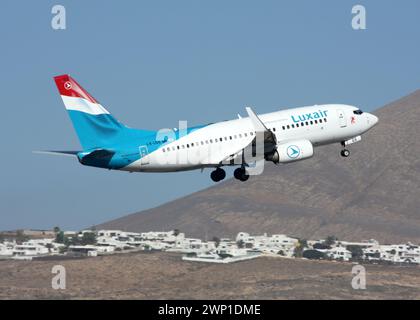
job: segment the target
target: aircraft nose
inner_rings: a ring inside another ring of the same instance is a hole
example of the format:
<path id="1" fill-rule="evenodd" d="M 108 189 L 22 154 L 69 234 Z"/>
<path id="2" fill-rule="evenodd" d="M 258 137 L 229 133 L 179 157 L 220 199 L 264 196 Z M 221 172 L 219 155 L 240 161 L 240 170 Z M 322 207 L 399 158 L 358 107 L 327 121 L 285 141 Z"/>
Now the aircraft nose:
<path id="1" fill-rule="evenodd" d="M 377 124 L 379 120 L 378 117 L 372 114 L 368 113 L 367 116 L 367 121 L 369 125 L 370 126 L 372 127 L 376 125 Z"/>

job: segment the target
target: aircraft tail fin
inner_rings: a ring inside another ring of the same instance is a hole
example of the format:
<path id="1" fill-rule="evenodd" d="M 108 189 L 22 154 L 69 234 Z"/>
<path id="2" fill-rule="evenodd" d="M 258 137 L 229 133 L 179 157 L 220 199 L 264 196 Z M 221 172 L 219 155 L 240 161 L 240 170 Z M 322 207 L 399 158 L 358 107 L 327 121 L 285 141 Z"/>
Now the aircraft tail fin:
<path id="1" fill-rule="evenodd" d="M 84 150 L 100 148 L 110 143 L 120 133 L 128 129 L 117 120 L 92 96 L 69 75 L 66 74 L 54 77 L 55 82 L 72 122 L 81 144 Z"/>

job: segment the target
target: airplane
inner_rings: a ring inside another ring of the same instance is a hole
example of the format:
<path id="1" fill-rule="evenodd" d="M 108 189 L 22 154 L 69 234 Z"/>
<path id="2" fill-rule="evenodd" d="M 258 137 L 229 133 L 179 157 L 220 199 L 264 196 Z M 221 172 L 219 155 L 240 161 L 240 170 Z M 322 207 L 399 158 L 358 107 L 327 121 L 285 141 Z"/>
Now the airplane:
<path id="1" fill-rule="evenodd" d="M 314 154 L 314 147 L 337 143 L 341 144 L 341 157 L 349 157 L 350 153 L 347 146 L 361 140 L 361 136 L 379 122 L 377 117 L 354 106 L 342 104 L 327 104 L 288 109 L 257 115 L 250 106 L 245 108 L 249 117 L 242 117 L 238 115 L 237 119 L 179 129 L 165 129 L 156 131 L 130 128 L 115 119 L 103 106 L 68 74 L 54 77 L 55 83 L 67 110 L 82 147 L 81 151 L 41 151 L 44 153 L 64 155 L 76 157 L 82 165 L 131 172 L 171 172 L 210 168 L 213 169 L 209 177 L 216 183 L 227 177 L 223 166 L 238 166 L 234 171 L 234 177 L 240 181 L 247 181 L 252 173 L 251 169 L 255 164 L 270 161 L 276 164 L 288 163 L 311 158 Z"/>

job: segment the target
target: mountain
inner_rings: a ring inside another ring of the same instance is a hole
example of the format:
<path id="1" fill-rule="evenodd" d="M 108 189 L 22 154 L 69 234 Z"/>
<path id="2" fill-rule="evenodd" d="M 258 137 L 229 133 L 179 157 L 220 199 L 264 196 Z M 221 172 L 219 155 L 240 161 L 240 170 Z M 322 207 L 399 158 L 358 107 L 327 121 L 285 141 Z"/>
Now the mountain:
<path id="1" fill-rule="evenodd" d="M 376 239 L 384 243 L 405 241 L 420 242 L 420 90 L 375 111 L 380 120 L 378 125 L 362 137 L 362 141 L 349 147 L 353 154 L 348 158 L 343 158 L 339 155 L 340 145 L 331 145 L 315 149 L 316 155 L 310 160 L 284 165 L 267 164 L 263 174 L 259 176 L 253 176 L 245 183 L 231 179 L 190 195 L 149 210 L 136 213 L 102 224 L 97 228 L 113 228 L 131 231 L 141 231 L 179 229 L 191 236 L 202 237 L 234 237 L 240 230 L 254 234 L 269 233 L 281 233 L 306 238 L 323 238 L 329 235 L 348 240 Z"/>

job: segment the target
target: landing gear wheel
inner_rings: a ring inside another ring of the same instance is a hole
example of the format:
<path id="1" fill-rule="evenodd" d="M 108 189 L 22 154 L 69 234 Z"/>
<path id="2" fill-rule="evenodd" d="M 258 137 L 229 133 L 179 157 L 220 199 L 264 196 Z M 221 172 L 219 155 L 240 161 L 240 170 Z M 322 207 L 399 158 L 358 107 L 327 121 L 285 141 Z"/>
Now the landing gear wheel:
<path id="1" fill-rule="evenodd" d="M 226 173 L 223 169 L 219 168 L 217 168 L 217 169 L 211 172 L 211 178 L 214 182 L 218 182 L 222 180 L 226 177 Z"/>
<path id="2" fill-rule="evenodd" d="M 246 170 L 243 168 L 236 168 L 234 172 L 234 177 L 239 180 L 245 182 L 243 181 L 247 181 L 249 179 L 249 175 L 247 173 L 246 175 Z"/>
<path id="3" fill-rule="evenodd" d="M 343 149 L 341 152 L 341 156 L 344 157 L 349 157 L 350 155 L 350 151 L 347 149 Z"/>

